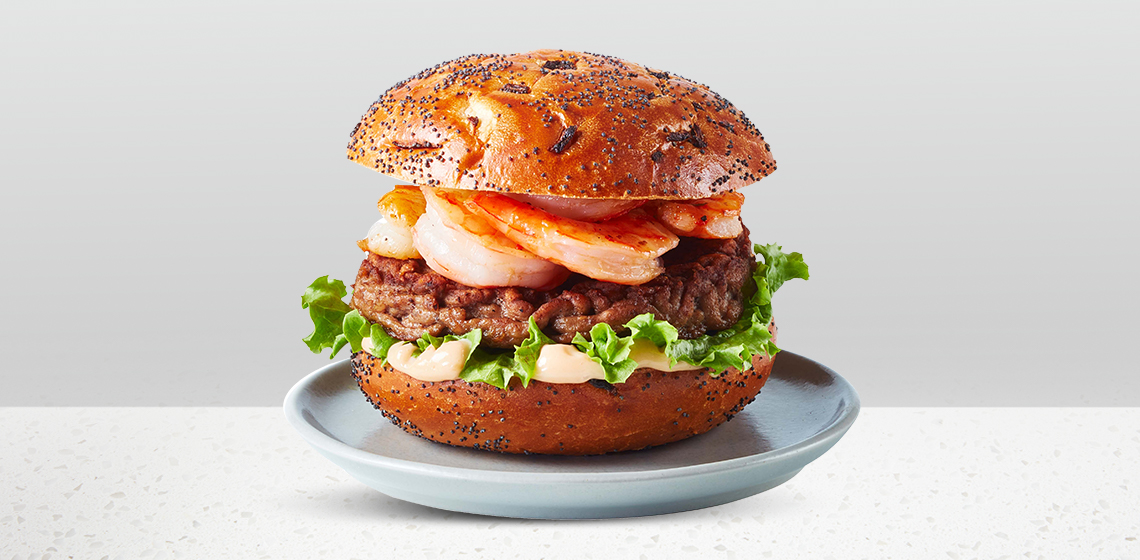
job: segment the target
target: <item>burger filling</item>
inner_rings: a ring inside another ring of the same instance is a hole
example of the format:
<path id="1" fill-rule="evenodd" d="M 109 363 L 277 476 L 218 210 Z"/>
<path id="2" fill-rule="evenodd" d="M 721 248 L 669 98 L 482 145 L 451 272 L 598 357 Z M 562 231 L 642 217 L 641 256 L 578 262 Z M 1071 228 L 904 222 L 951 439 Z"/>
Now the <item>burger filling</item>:
<path id="1" fill-rule="evenodd" d="M 577 384 L 594 378 L 620 384 L 639 366 L 667 371 L 707 368 L 712 376 L 731 368 L 743 369 L 755 354 L 770 355 L 778 350 L 770 339 L 771 295 L 785 280 L 809 276 L 799 253 L 784 254 L 777 245 L 752 245 L 738 215 L 743 196 L 731 192 L 709 199 L 690 201 L 585 200 L 572 203 L 566 199 L 438 189 L 399 187 L 380 200 L 381 219 L 358 244 L 368 254 L 355 281 L 350 307 L 344 282 L 321 277 L 311 285 L 301 300 L 316 326 L 305 341 L 315 353 L 330 348 L 334 357 L 343 346 L 381 358 L 394 368 L 424 382 L 459 378 L 507 388 L 515 377 L 524 386 L 532 380 Z"/>
<path id="2" fill-rule="evenodd" d="M 351 305 L 370 322 L 382 325 L 391 336 L 410 342 L 429 332 L 433 336 L 458 335 L 481 328 L 483 345 L 507 350 L 519 345 L 529 336 L 528 321 L 532 318 L 556 342 L 570 344 L 577 333 L 586 333 L 600 321 L 620 330 L 630 319 L 647 312 L 675 326 L 681 338 L 691 338 L 732 327 L 744 313 L 744 288 L 750 281 L 756 258 L 746 232 L 731 240 L 710 240 L 683 238 L 677 248 L 662 257 L 663 273 L 647 283 L 632 286 L 600 281 L 574 274 L 555 289 L 543 290 L 514 287 L 473 287 L 456 282 L 431 269 L 424 260 L 389 258 L 370 253 L 361 265 L 355 281 Z"/>

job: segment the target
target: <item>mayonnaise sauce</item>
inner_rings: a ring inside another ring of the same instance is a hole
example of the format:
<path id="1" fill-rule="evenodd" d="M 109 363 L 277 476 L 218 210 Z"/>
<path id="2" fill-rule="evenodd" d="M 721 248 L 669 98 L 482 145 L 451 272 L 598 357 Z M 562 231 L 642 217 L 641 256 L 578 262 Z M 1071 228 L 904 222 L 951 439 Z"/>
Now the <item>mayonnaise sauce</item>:
<path id="1" fill-rule="evenodd" d="M 395 343 L 388 351 L 387 360 L 393 368 L 420 381 L 431 382 L 458 379 L 464 366 L 470 343 L 464 340 L 445 342 L 439 348 L 429 348 L 418 356 L 413 355 L 419 349 L 415 344 L 406 342 Z M 604 369 L 576 347 L 568 344 L 548 344 L 543 346 L 537 359 L 534 380 L 560 384 L 584 383 L 592 379 L 605 379 Z M 630 358 L 637 362 L 639 367 L 646 367 L 662 371 L 689 371 L 703 368 L 684 362 L 670 366 L 668 357 L 649 340 L 637 339 L 631 349 Z M 372 354 L 373 348 L 370 337 L 361 340 L 363 350 Z"/>
<path id="2" fill-rule="evenodd" d="M 572 345 L 564 344 L 547 344 L 542 346 L 536 364 L 534 380 L 552 383 L 584 383 L 592 379 L 605 379 L 605 372 L 601 365 L 593 361 L 584 353 Z"/>
<path id="3" fill-rule="evenodd" d="M 458 379 L 465 364 L 470 347 L 466 340 L 456 340 L 443 343 L 438 347 L 429 347 L 416 357 L 414 353 L 419 349 L 415 344 L 404 342 L 393 344 L 387 354 L 388 363 L 395 369 L 420 381 L 432 382 Z"/>

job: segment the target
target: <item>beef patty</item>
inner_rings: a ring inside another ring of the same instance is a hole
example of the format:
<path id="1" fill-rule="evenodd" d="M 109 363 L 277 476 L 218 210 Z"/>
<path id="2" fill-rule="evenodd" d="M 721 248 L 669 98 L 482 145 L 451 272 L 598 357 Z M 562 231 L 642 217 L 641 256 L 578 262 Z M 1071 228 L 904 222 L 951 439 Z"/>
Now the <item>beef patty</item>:
<path id="1" fill-rule="evenodd" d="M 533 316 L 539 328 L 556 342 L 569 343 L 577 332 L 587 333 L 595 324 L 605 322 L 624 335 L 623 325 L 635 316 L 648 312 L 678 328 L 680 338 L 693 338 L 732 326 L 740 317 L 743 307 L 742 289 L 753 270 L 755 260 L 746 229 L 738 238 L 721 240 L 682 238 L 679 246 L 664 255 L 665 273 L 644 284 L 633 286 L 597 281 L 575 274 L 557 288 L 547 291 L 513 287 L 479 288 L 465 286 L 435 273 L 420 259 L 399 260 L 370 253 L 361 265 L 353 289 L 352 306 L 370 321 L 381 324 L 392 337 L 407 341 L 418 339 L 426 332 L 436 336 L 463 334 L 477 328 L 482 329 L 484 345 L 505 349 L 518 345 L 528 337 L 528 319 Z"/>

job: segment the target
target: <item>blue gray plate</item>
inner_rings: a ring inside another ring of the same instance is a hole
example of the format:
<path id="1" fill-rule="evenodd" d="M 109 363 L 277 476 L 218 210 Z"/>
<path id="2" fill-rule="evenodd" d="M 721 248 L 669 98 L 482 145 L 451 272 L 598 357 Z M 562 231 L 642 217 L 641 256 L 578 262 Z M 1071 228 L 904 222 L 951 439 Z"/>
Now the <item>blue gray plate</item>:
<path id="1" fill-rule="evenodd" d="M 364 484 L 398 499 L 447 510 L 507 517 L 557 519 L 630 517 L 685 511 L 732 502 L 780 485 L 833 446 L 854 422 L 859 408 L 859 398 L 849 383 L 827 367 L 785 350 L 778 355 L 773 372 L 758 399 L 731 421 L 700 436 L 646 450 L 584 457 L 506 455 L 443 445 L 408 435 L 374 410 L 357 387 L 347 360 L 324 367 L 302 379 L 288 394 L 283 407 L 288 420 L 311 446 Z"/>

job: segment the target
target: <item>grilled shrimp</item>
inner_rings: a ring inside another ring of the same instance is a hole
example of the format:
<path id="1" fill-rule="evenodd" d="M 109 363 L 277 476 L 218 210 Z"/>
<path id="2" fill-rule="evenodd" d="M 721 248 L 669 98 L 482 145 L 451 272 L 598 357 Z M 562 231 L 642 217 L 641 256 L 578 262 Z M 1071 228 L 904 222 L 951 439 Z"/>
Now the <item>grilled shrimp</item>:
<path id="1" fill-rule="evenodd" d="M 413 186 L 399 185 L 379 199 L 377 206 L 382 217 L 369 229 L 366 238 L 357 242 L 360 249 L 384 256 L 399 259 L 407 259 L 420 258 L 413 244 L 413 227 L 425 210 L 425 200 L 419 189 Z"/>
<path id="2" fill-rule="evenodd" d="M 740 216 L 744 196 L 736 192 L 727 192 L 710 198 L 684 201 L 657 201 L 647 206 L 655 217 L 671 231 L 679 236 L 720 239 L 735 238 L 744 231 Z"/>
<path id="3" fill-rule="evenodd" d="M 529 252 L 498 232 L 479 216 L 464 208 L 461 200 L 469 195 L 465 192 L 423 187 L 422 191 L 426 202 L 426 211 L 414 228 L 414 245 L 430 268 L 449 279 L 468 286 L 484 287 L 516 286 L 549 290 L 568 278 L 569 273 L 565 268 Z"/>
<path id="4" fill-rule="evenodd" d="M 604 222 L 592 223 L 560 217 L 528 204 L 497 193 L 479 191 L 466 196 L 463 205 L 476 212 L 501 233 L 534 254 L 562 265 L 570 270 L 598 280 L 631 285 L 642 284 L 659 275 L 664 269 L 658 257 L 676 246 L 680 239 L 641 210 L 634 210 L 619 217 Z"/>

